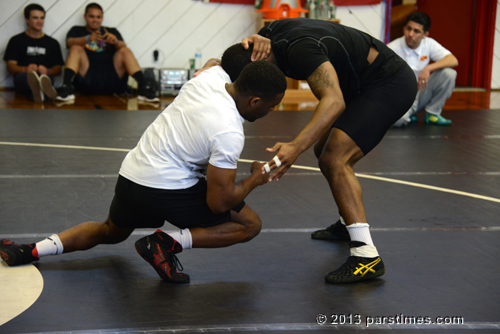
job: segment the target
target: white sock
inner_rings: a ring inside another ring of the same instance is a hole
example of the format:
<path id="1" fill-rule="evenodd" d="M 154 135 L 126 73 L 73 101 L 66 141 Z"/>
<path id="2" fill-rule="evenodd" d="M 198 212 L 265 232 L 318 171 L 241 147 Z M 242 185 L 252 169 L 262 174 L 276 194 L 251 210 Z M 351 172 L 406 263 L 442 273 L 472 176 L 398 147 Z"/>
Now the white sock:
<path id="1" fill-rule="evenodd" d="M 340 220 L 341 224 L 344 224 L 342 225 L 346 226 L 346 224 L 342 216 L 340 216 Z"/>
<path id="2" fill-rule="evenodd" d="M 347 227 L 351 240 L 352 241 L 357 241 L 362 242 L 366 244 L 366 246 L 356 247 L 351 247 L 351 256 L 369 257 L 370 258 L 379 256 L 378 252 L 376 248 L 373 243 L 369 229 L 369 224 L 361 223 L 356 223 L 348 226 Z"/>
<path id="3" fill-rule="evenodd" d="M 192 248 L 192 236 L 189 230 L 190 229 L 180 229 L 179 231 L 168 233 L 172 238 L 178 242 L 179 242 L 183 249 L 188 249 Z"/>
<path id="4" fill-rule="evenodd" d="M 363 223 L 357 223 L 347 226 L 346 226 L 350 236 L 352 242 L 353 241 L 358 241 L 363 242 L 368 245 L 373 245 L 373 243 L 369 229 L 369 224 Z"/>
<path id="5" fill-rule="evenodd" d="M 40 258 L 44 256 L 51 255 L 58 255 L 63 253 L 63 246 L 61 241 L 57 234 L 55 234 L 37 243 L 36 244 L 36 248 L 38 253 L 38 257 Z"/>

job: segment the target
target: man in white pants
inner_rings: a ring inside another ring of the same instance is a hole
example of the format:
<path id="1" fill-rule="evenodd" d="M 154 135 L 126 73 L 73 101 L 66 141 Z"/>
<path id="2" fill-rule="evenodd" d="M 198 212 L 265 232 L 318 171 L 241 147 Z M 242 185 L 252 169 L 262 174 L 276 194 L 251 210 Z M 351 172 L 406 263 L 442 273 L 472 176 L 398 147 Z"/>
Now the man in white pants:
<path id="1" fill-rule="evenodd" d="M 451 68 L 458 66 L 458 60 L 452 53 L 436 41 L 429 37 L 429 30 L 431 23 L 430 17 L 426 13 L 416 12 L 408 16 L 406 24 L 404 28 L 404 36 L 397 39 L 387 45 L 407 62 L 414 72 L 417 80 L 419 90 L 413 105 L 403 117 L 393 125 L 397 127 L 405 125 L 409 123 L 419 121 L 416 113 L 426 110 L 424 121 L 426 124 L 447 125 L 451 125 L 451 121 L 441 116 L 442 109 L 446 101 L 451 95 L 455 86 L 456 71 Z"/>

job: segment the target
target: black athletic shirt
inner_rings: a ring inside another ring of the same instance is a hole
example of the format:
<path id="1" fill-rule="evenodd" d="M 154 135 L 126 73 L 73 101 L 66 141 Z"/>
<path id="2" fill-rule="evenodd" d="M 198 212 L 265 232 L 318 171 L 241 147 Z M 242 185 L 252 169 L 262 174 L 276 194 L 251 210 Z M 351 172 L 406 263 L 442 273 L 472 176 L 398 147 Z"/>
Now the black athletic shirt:
<path id="1" fill-rule="evenodd" d="M 85 43 L 85 49 L 90 61 L 108 61 L 113 58 L 113 56 L 116 51 L 115 46 L 110 44 L 99 45 L 95 42 Z M 67 34 L 66 39 L 71 38 L 77 38 L 89 35 L 90 33 L 85 26 L 73 26 Z M 106 29 L 109 33 L 113 34 L 117 37 L 119 41 L 123 41 L 122 37 L 118 30 L 114 28 L 110 28 L 106 27 Z"/>
<path id="2" fill-rule="evenodd" d="M 357 95 L 364 89 L 382 84 L 400 73 L 404 68 L 404 61 L 383 43 L 369 35 L 358 30 L 328 21 L 300 18 L 277 20 L 262 28 L 258 34 L 271 40 L 272 50 L 278 66 L 286 76 L 299 80 L 306 80 L 323 62 L 330 61 L 337 72 L 341 89 L 345 100 L 348 101 Z M 372 46 L 379 51 L 379 55 L 373 64 L 369 66 L 367 59 L 369 51 Z"/>
<path id="3" fill-rule="evenodd" d="M 14 36 L 9 41 L 4 56 L 5 62 L 12 60 L 17 61 L 17 66 L 27 66 L 30 64 L 42 65 L 50 69 L 55 66 L 64 64 L 60 45 L 57 40 L 45 35 L 41 38 L 32 38 L 24 32 Z"/>

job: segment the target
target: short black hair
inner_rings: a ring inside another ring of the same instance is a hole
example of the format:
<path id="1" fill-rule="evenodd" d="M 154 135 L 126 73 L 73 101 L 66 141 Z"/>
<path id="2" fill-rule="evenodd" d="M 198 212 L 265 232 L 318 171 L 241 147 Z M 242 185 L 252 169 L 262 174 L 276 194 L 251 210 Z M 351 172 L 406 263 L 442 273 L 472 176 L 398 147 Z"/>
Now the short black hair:
<path id="1" fill-rule="evenodd" d="M 247 65 L 251 63 L 251 56 L 253 49 L 253 45 L 252 43 L 248 49 L 244 49 L 240 42 L 233 45 L 226 49 L 222 56 L 221 61 L 221 65 L 224 70 L 230 77 L 232 82 L 235 82 L 243 69 Z"/>
<path id="2" fill-rule="evenodd" d="M 431 21 L 430 17 L 426 14 L 422 12 L 415 12 L 411 14 L 407 17 L 407 19 L 405 25 L 410 21 L 412 21 L 416 23 L 421 24 L 423 27 L 424 32 L 430 31 L 429 30 L 431 26 Z"/>
<path id="3" fill-rule="evenodd" d="M 87 14 L 88 10 L 94 8 L 92 9 L 97 9 L 101 10 L 102 14 L 103 13 L 103 9 L 102 8 L 99 4 L 95 3 L 92 3 L 88 4 L 85 8 L 85 14 Z"/>
<path id="4" fill-rule="evenodd" d="M 41 5 L 37 4 L 31 4 L 27 6 L 26 6 L 24 10 L 24 15 L 27 20 L 30 18 L 31 12 L 31 11 L 35 10 L 42 11 L 45 15 L 45 11 L 44 9 Z"/>
<path id="5" fill-rule="evenodd" d="M 286 77 L 276 65 L 266 61 L 260 60 L 251 63 L 244 67 L 238 79 L 234 82 L 234 86 L 238 93 L 248 96 L 256 96 L 261 98 L 264 100 L 269 101 L 273 99 L 279 94 L 284 93 L 287 87 Z"/>

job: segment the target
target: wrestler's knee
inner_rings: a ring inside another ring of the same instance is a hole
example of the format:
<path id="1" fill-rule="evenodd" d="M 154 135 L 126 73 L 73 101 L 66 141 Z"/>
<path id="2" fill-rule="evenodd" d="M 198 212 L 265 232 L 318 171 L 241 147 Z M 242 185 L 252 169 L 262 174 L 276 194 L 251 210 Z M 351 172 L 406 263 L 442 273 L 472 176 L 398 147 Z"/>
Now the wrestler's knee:
<path id="1" fill-rule="evenodd" d="M 114 224 L 108 216 L 108 218 L 102 225 L 104 237 L 105 241 L 103 242 L 106 244 L 116 244 L 121 242 L 125 240 L 129 237 L 133 230 L 134 229 L 124 229 L 120 228 L 115 225 Z"/>
<path id="2" fill-rule="evenodd" d="M 251 240 L 257 236 L 260 232 L 262 227 L 262 222 L 258 214 L 254 211 L 246 204 L 245 207 L 240 211 L 239 215 L 240 223 L 245 226 L 245 236 L 242 242 L 246 242 Z"/>
<path id="3" fill-rule="evenodd" d="M 334 174 L 341 170 L 345 163 L 335 151 L 327 148 L 321 154 L 318 161 L 320 170 L 325 176 Z"/>

